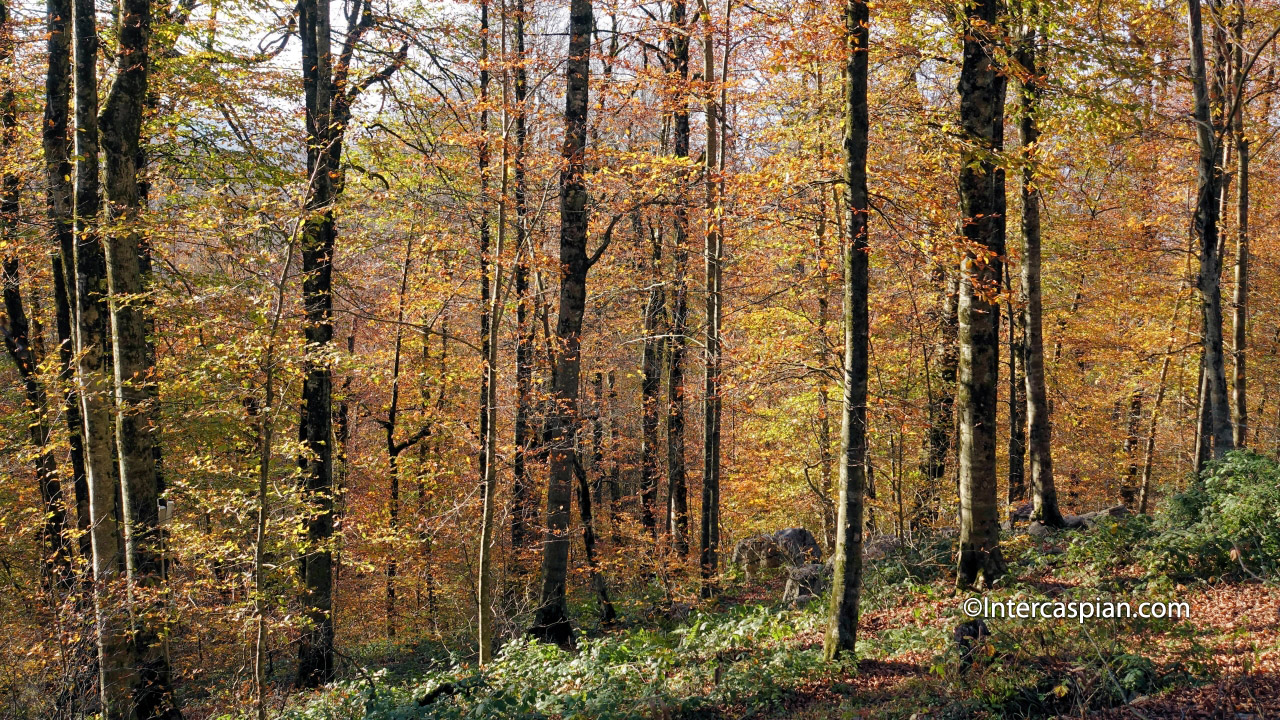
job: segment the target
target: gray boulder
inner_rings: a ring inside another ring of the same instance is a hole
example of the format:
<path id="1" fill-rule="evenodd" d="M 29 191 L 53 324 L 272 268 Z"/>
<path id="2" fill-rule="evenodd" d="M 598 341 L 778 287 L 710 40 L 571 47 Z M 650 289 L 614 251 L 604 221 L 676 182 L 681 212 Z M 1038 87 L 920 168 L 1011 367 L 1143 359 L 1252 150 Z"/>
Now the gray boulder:
<path id="1" fill-rule="evenodd" d="M 831 576 L 831 569 L 825 564 L 813 563 L 787 569 L 788 578 L 784 590 L 782 599 L 784 603 L 799 603 L 799 599 L 807 596 L 811 599 L 825 591 Z"/>
<path id="2" fill-rule="evenodd" d="M 1077 515 L 1068 515 L 1064 517 L 1064 525 L 1068 528 L 1090 529 L 1102 518 L 1107 517 L 1120 518 L 1130 516 L 1130 511 L 1123 505 L 1118 505 L 1106 509 Z"/>
<path id="3" fill-rule="evenodd" d="M 777 531 L 773 536 L 773 540 L 789 564 L 796 566 L 822 562 L 822 551 L 816 539 L 811 532 L 804 528 L 788 528 Z"/>
<path id="4" fill-rule="evenodd" d="M 743 568 L 748 581 L 754 580 L 760 567 L 775 568 L 782 566 L 784 559 L 784 554 L 772 536 L 763 535 L 741 539 L 735 544 L 731 559 L 732 563 Z"/>

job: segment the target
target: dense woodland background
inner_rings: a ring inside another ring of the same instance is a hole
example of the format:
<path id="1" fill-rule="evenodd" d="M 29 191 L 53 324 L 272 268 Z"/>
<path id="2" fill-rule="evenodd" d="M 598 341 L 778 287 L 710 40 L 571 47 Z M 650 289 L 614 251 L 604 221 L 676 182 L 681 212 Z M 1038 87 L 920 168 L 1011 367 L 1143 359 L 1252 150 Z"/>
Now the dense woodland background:
<path id="1" fill-rule="evenodd" d="M 1280 309 L 1275 102 L 1280 7 L 1264 0 L 1015 0 L 863 2 L 500 0 L 470 2 L 54 0 L 0 5 L 0 216 L 6 360 L 0 384 L 0 717 L 320 717 L 855 717 L 856 713 L 1047 716 L 1133 707 L 1259 718 L 1274 708 L 1280 471 Z M 958 628 L 956 584 L 1000 593 L 1196 597 L 1197 623 L 1074 627 Z M 816 650 L 848 602 L 777 603 L 785 573 L 742 576 L 753 538 L 796 526 L 809 529 L 862 609 L 861 669 Z M 848 381 L 866 388 L 851 428 L 842 444 Z M 865 346 L 846 329 L 860 296 L 868 308 Z M 865 144 L 865 200 L 857 193 L 858 140 Z M 844 480 L 864 505 L 840 514 Z M 857 287 L 857 257 L 870 261 L 866 285 Z M 1032 232 L 1041 267 L 1023 263 Z"/>

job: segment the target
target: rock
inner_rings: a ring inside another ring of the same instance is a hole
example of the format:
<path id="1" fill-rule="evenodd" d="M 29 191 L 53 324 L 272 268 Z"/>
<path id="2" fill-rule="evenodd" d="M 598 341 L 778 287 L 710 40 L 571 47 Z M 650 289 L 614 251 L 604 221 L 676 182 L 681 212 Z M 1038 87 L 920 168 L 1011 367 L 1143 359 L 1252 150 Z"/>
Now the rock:
<path id="1" fill-rule="evenodd" d="M 802 609 L 818 598 L 813 595 L 800 595 L 789 602 L 794 609 Z"/>
<path id="2" fill-rule="evenodd" d="M 777 543 L 772 536 L 763 535 L 743 539 L 736 543 L 731 558 L 731 563 L 743 567 L 748 581 L 754 580 L 757 570 L 762 566 L 768 568 L 776 568 L 782 565 L 784 556 Z"/>
<path id="3" fill-rule="evenodd" d="M 1102 510 L 1076 515 L 1064 516 L 1064 527 L 1088 529 L 1093 527 L 1101 517 L 1107 517 L 1120 518 L 1127 517 L 1132 513 L 1123 505 L 1117 505 Z"/>
<path id="4" fill-rule="evenodd" d="M 862 552 L 864 560 L 881 560 L 889 554 L 898 550 L 902 547 L 902 542 L 895 536 L 890 535 L 876 538 L 864 543 Z"/>
<path id="5" fill-rule="evenodd" d="M 1010 510 L 1010 519 L 1012 523 L 1024 522 L 1030 519 L 1034 506 L 1032 502 L 1026 502 Z"/>
<path id="6" fill-rule="evenodd" d="M 782 599 L 784 603 L 794 601 L 803 596 L 816 596 L 825 591 L 831 574 L 830 569 L 823 564 L 814 563 L 787 569 L 788 579 L 785 586 Z"/>
<path id="7" fill-rule="evenodd" d="M 773 539 L 785 559 L 792 565 L 796 566 L 822 562 L 822 554 L 821 549 L 816 539 L 811 532 L 804 528 L 788 528 L 778 531 L 773 535 Z"/>
<path id="8" fill-rule="evenodd" d="M 1037 521 L 1028 524 L 1027 532 L 1031 537 L 1040 538 L 1046 538 L 1053 534 L 1053 529 Z"/>
<path id="9" fill-rule="evenodd" d="M 980 645 L 989 635 L 989 631 L 983 619 L 979 618 L 964 623 L 956 627 L 953 632 L 953 639 L 960 653 L 962 663 L 968 661 L 976 645 Z"/>

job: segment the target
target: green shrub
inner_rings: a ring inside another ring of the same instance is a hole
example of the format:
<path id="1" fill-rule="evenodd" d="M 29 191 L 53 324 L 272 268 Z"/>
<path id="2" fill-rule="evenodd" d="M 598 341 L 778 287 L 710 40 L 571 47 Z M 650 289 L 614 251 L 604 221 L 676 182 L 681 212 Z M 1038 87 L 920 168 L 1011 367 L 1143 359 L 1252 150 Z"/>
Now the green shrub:
<path id="1" fill-rule="evenodd" d="M 1210 464 L 1189 489 L 1172 497 L 1167 503 L 1162 530 L 1150 543 L 1149 558 L 1152 570 L 1177 578 L 1206 578 L 1227 575 L 1275 578 L 1280 570 L 1280 466 L 1272 459 L 1247 451 L 1229 453 L 1223 460 Z"/>

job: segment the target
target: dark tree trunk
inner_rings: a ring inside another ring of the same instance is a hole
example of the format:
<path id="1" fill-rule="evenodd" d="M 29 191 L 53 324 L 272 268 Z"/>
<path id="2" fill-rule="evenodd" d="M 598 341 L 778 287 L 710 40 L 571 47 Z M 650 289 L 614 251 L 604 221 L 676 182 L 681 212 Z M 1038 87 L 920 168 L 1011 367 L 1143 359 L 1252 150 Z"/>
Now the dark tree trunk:
<path id="1" fill-rule="evenodd" d="M 587 472 L 581 460 L 580 452 L 575 452 L 574 469 L 577 482 L 577 490 L 581 529 L 585 556 L 591 578 L 592 587 L 597 599 L 601 622 L 605 624 L 613 622 L 617 616 L 609 596 L 606 578 L 597 561 L 596 546 L 596 536 L 593 523 L 591 487 Z"/>
<path id="2" fill-rule="evenodd" d="M 579 396 L 581 332 L 586 296 L 586 278 L 589 265 L 586 245 L 589 220 L 585 179 L 585 151 L 590 65 L 590 37 L 593 11 L 590 0 L 571 0 L 569 19 L 569 43 L 566 73 L 565 133 L 562 154 L 565 165 L 560 177 L 560 207 L 561 221 L 559 310 L 556 331 L 558 346 L 554 374 L 554 400 L 550 420 L 550 463 L 547 502 L 547 529 L 545 537 L 540 603 L 529 634 L 541 640 L 566 645 L 572 642 L 572 630 L 567 615 L 566 590 L 571 492 L 576 454 L 574 444 Z"/>
<path id="3" fill-rule="evenodd" d="M 665 292 L 661 269 L 661 244 L 657 238 L 652 238 L 651 285 L 643 316 L 644 335 L 641 390 L 642 412 L 641 475 L 639 489 L 642 526 L 655 538 L 657 534 L 656 510 L 659 476 L 659 457 L 660 393 L 662 378 L 662 359 L 666 342 L 658 336 L 665 319 Z M 643 227 L 637 210 L 634 222 L 637 234 L 643 236 Z M 643 243 L 645 239 L 640 236 L 639 241 Z"/>
<path id="4" fill-rule="evenodd" d="M 133 684 L 129 629 L 117 605 L 124 602 L 119 580 L 123 573 L 122 539 L 120 534 L 118 497 L 120 487 L 113 459 L 110 355 L 108 323 L 106 262 L 98 234 L 100 206 L 98 127 L 98 97 L 96 68 L 98 44 L 95 10 L 93 0 L 75 0 L 73 17 L 75 100 L 74 258 L 76 310 L 77 389 L 80 396 L 84 429 L 87 485 L 89 490 L 90 536 L 93 559 L 94 603 L 98 645 L 99 685 L 103 712 L 108 718 L 121 716 L 132 703 L 128 693 Z"/>
<path id="5" fill-rule="evenodd" d="M 159 511 L 160 489 L 155 450 L 155 359 L 148 340 L 149 321 L 143 304 L 114 299 L 139 297 L 150 288 L 145 243 L 139 224 L 143 209 L 137 162 L 140 155 L 141 129 L 148 85 L 151 0 L 121 0 L 115 77 L 100 116 L 108 221 L 113 229 L 105 235 L 105 253 L 108 278 L 116 408 L 116 436 L 123 506 L 126 572 L 130 587 L 161 587 L 164 575 Z M 145 718 L 178 716 L 160 624 L 162 613 L 136 608 L 130 614 L 130 652 L 133 660 L 129 678 L 130 716 Z"/>
<path id="6" fill-rule="evenodd" d="M 968 245 L 963 263 L 958 307 L 960 448 L 959 455 L 961 517 L 958 582 L 962 588 L 981 582 L 989 585 L 1006 571 L 999 544 L 996 465 L 996 420 L 999 367 L 999 307 L 995 300 L 1001 286 L 1005 239 L 1006 210 L 1004 173 L 993 157 L 1003 152 L 1003 127 L 1006 80 L 991 51 L 1002 8 L 1001 0 L 980 0 L 967 7 L 959 86 L 961 127 L 972 147 L 963 153 L 959 182 L 962 232 Z"/>
<path id="7" fill-rule="evenodd" d="M 1025 161 L 1021 176 L 1022 216 L 1021 221 L 1024 249 L 1020 291 L 1024 299 L 1023 322 L 1025 336 L 1022 367 L 1025 377 L 1026 416 L 1033 506 L 1031 519 L 1058 528 L 1063 522 L 1057 501 L 1051 454 L 1051 423 L 1044 368 L 1043 314 L 1042 310 L 1040 193 L 1036 178 L 1036 161 L 1039 139 L 1038 116 L 1042 90 L 1036 55 L 1038 13 L 1033 5 L 1025 22 L 1024 36 L 1019 44 L 1016 59 L 1022 66 L 1027 78 L 1021 83 L 1019 95 L 1021 108 L 1020 139 Z"/>
<path id="8" fill-rule="evenodd" d="M 663 522 L 671 528 L 675 550 L 683 557 L 689 550 L 688 530 L 689 526 L 685 436 L 684 361 L 687 343 L 687 299 L 688 235 L 689 227 L 687 198 L 682 197 L 673 210 L 673 272 L 671 302 L 671 327 L 668 355 L 667 463 L 668 467 L 669 516 Z M 668 53 L 671 60 L 672 150 L 678 162 L 688 158 L 690 145 L 690 129 L 687 92 L 689 69 L 689 36 L 685 0 L 673 0 L 670 9 L 670 23 L 674 30 L 668 39 Z"/>
<path id="9" fill-rule="evenodd" d="M 532 318 L 534 300 L 531 293 L 530 274 L 533 251 L 532 240 L 529 235 L 526 170 L 527 136 L 527 80 L 525 40 L 525 0 L 515 0 L 513 38 L 517 60 L 513 69 L 514 123 L 515 146 L 513 159 L 516 261 L 513 280 L 517 303 L 516 390 L 517 394 L 514 427 L 514 445 L 511 526 L 511 545 L 517 558 L 526 545 L 529 534 L 529 523 L 537 511 L 532 502 L 528 465 L 533 439 L 531 417 L 533 413 L 532 382 L 535 334 Z"/>
<path id="10" fill-rule="evenodd" d="M 1205 440 L 1211 440 L 1213 458 L 1219 458 L 1235 447 L 1226 386 L 1223 350 L 1221 292 L 1221 257 L 1219 253 L 1219 193 L 1221 185 L 1219 135 L 1211 117 L 1200 4 L 1199 0 L 1188 0 L 1189 13 L 1188 28 L 1191 51 L 1190 66 L 1193 85 L 1195 126 L 1199 153 L 1197 168 L 1197 199 L 1194 217 L 1194 230 L 1200 244 L 1198 286 L 1201 302 L 1205 411 L 1209 432 Z"/>
<path id="11" fill-rule="evenodd" d="M 1140 388 L 1131 393 L 1127 417 L 1127 432 L 1123 447 L 1124 455 L 1128 463 L 1120 481 L 1120 501 L 1126 507 L 1132 510 L 1137 509 L 1139 497 L 1138 476 L 1138 459 L 1137 454 L 1140 437 L 1144 391 Z"/>
<path id="12" fill-rule="evenodd" d="M 847 39 L 844 140 L 847 225 L 844 252 L 844 323 L 845 327 L 844 388 L 837 534 L 828 625 L 824 645 L 824 657 L 829 661 L 843 655 L 854 657 L 862 580 L 863 497 L 866 471 L 867 374 L 869 365 L 869 270 L 867 162 L 869 122 L 867 94 L 868 82 L 869 12 L 866 0 L 849 0 L 844 11 Z"/>
<path id="13" fill-rule="evenodd" d="M 53 243 L 50 252 L 54 285 L 54 300 L 60 364 L 59 382 L 64 387 L 62 401 L 67 431 L 76 513 L 76 527 L 80 537 L 79 554 L 91 568 L 91 551 L 89 536 L 89 498 L 84 456 L 83 427 L 79 397 L 73 385 L 75 359 L 74 314 L 75 302 L 75 238 L 73 216 L 72 166 L 69 149 L 70 140 L 71 34 L 72 4 L 70 0 L 50 0 L 47 4 L 47 51 L 48 65 L 45 86 L 45 103 L 42 142 L 44 152 L 47 195 L 47 210 Z"/>
<path id="14" fill-rule="evenodd" d="M 934 268 L 934 281 L 941 295 L 937 310 L 939 327 L 939 335 L 934 354 L 937 358 L 937 387 L 931 389 L 928 411 L 929 423 L 925 439 L 924 458 L 921 464 L 921 473 L 924 486 L 917 496 L 916 525 L 929 525 L 937 520 L 939 513 L 939 500 L 944 479 L 947 474 L 947 459 L 950 454 L 955 427 L 954 406 L 959 355 L 957 343 L 958 323 L 958 275 L 955 269 L 939 265 Z"/>
<path id="15" fill-rule="evenodd" d="M 1008 453 L 1008 502 L 1011 507 L 1024 499 L 1026 492 L 1026 418 L 1025 413 L 1026 394 L 1024 353 L 1025 339 L 1024 324 L 1010 302 L 1007 307 L 1009 322 L 1009 412 L 1010 419 Z"/>
<path id="16" fill-rule="evenodd" d="M 721 195 L 724 181 L 725 151 L 725 121 L 722 110 L 726 102 L 725 78 L 722 71 L 718 104 L 713 96 L 705 102 L 706 114 L 705 182 L 706 190 L 705 210 L 707 215 L 704 248 L 704 272 L 706 299 L 704 355 L 703 470 L 701 501 L 700 568 L 702 580 L 701 596 L 710 598 L 715 592 L 718 563 L 720 530 L 719 523 L 722 401 L 720 391 L 722 352 L 721 324 L 722 320 L 721 270 L 724 220 Z M 704 13 L 704 79 L 714 83 L 715 77 L 713 30 L 709 13 Z M 723 66 L 726 70 L 731 46 L 727 38 L 723 52 Z M 727 15 L 724 20 L 728 28 L 729 19 Z"/>
<path id="17" fill-rule="evenodd" d="M 299 32 L 302 44 L 303 82 L 305 98 L 308 170 L 307 214 L 301 236 L 304 312 L 304 336 L 307 346 L 302 393 L 302 417 L 299 436 L 304 452 L 299 460 L 304 496 L 308 504 L 306 550 L 300 560 L 304 612 L 308 624 L 299 638 L 299 664 L 295 683 L 300 687 L 316 687 L 332 680 L 334 673 L 334 644 L 332 554 L 327 546 L 334 530 L 332 427 L 332 374 L 327 357 L 332 340 L 332 263 L 336 234 L 332 204 L 335 198 L 334 179 L 338 169 L 330 160 L 340 153 L 332 117 L 332 59 L 328 0 L 302 0 L 299 5 Z"/>

